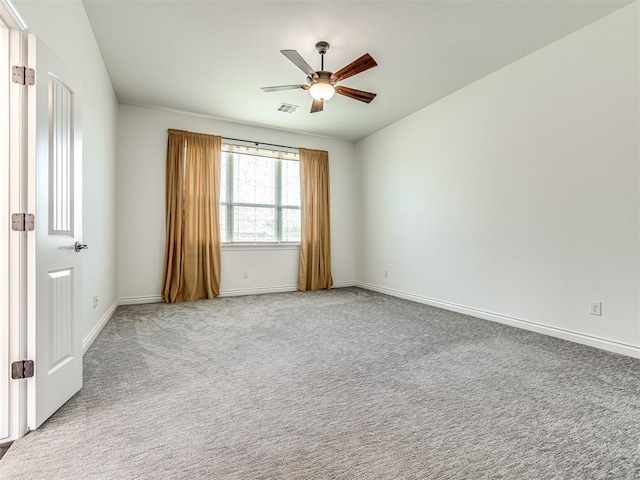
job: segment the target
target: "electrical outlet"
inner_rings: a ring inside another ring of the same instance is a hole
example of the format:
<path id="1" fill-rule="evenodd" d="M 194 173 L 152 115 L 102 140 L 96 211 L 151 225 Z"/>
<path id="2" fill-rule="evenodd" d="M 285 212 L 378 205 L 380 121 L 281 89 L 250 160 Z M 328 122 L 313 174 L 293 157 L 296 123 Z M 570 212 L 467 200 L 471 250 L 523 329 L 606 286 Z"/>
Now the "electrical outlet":
<path id="1" fill-rule="evenodd" d="M 386 269 L 384 272 L 384 278 L 388 278 L 388 272 Z"/>
<path id="2" fill-rule="evenodd" d="M 600 316 L 602 315 L 602 304 L 601 302 L 591 301 L 590 304 L 590 308 L 589 312 L 591 315 Z"/>
<path id="3" fill-rule="evenodd" d="M 246 279 L 248 278 L 248 271 L 244 271 L 243 274 L 243 278 Z"/>
<path id="4" fill-rule="evenodd" d="M 93 296 L 93 309 L 96 309 L 98 305 L 99 300 L 97 295 L 95 296 Z"/>

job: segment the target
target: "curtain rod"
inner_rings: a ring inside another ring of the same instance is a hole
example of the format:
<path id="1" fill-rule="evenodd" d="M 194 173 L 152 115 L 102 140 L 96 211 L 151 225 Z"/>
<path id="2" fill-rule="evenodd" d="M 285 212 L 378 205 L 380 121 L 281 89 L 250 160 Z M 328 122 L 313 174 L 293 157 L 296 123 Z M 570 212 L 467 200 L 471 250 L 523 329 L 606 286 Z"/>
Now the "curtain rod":
<path id="1" fill-rule="evenodd" d="M 294 147 L 282 145 L 268 143 L 260 142 L 253 141 L 227 137 L 222 137 L 223 140 L 238 141 L 247 143 L 251 143 L 257 146 L 260 145 L 265 145 L 275 147 L 285 148 L 298 150 L 298 147 Z"/>

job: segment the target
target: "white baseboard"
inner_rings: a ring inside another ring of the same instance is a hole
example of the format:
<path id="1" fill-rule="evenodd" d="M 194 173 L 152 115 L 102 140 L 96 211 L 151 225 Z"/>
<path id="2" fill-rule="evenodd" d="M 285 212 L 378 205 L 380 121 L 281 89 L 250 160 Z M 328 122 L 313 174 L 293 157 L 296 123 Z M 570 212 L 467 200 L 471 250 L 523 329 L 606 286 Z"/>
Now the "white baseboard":
<path id="1" fill-rule="evenodd" d="M 117 299 L 113 304 L 105 313 L 100 320 L 92 329 L 87 336 L 83 339 L 82 344 L 82 351 L 84 355 L 93 343 L 109 320 L 110 320 L 119 305 L 119 301 Z"/>
<path id="2" fill-rule="evenodd" d="M 237 289 L 233 289 L 221 290 L 219 294 L 220 297 L 225 297 L 247 295 L 253 295 L 274 293 L 293 292 L 298 290 L 297 285 L 286 285 L 284 286 L 276 286 L 260 287 Z M 341 282 L 335 282 L 332 288 L 337 288 L 352 287 L 356 285 L 356 281 L 343 281 Z"/>
<path id="3" fill-rule="evenodd" d="M 354 280 L 352 281 L 346 281 L 334 282 L 332 288 L 343 288 L 352 287 L 356 286 L 356 281 Z"/>
<path id="4" fill-rule="evenodd" d="M 119 305 L 132 305 L 154 303 L 161 303 L 162 299 L 161 295 L 148 295 L 146 296 L 123 297 L 119 299 Z"/>
<path id="5" fill-rule="evenodd" d="M 221 290 L 218 297 L 226 297 L 248 295 L 252 295 L 289 292 L 297 291 L 297 285 L 285 285 L 281 286 L 254 287 L 246 288 Z M 123 297 L 119 299 L 119 305 L 132 305 L 152 303 L 158 303 L 162 302 L 162 297 L 159 295 L 148 295 L 146 296 L 141 296 Z M 357 286 L 355 281 L 343 281 L 341 282 L 335 282 L 332 288 L 340 288 Z"/>
<path id="6" fill-rule="evenodd" d="M 248 295 L 252 295 L 289 292 L 297 291 L 297 285 L 284 285 L 280 286 L 255 287 L 234 289 L 224 289 L 219 292 L 219 297 L 226 297 Z M 163 301 L 161 295 L 148 295 L 144 296 L 139 296 L 123 297 L 119 299 L 119 305 L 132 305 L 152 303 L 159 303 Z M 340 288 L 356 286 L 356 280 L 335 282 L 332 288 Z"/>
<path id="7" fill-rule="evenodd" d="M 363 282 L 356 282 L 356 286 L 370 290 L 448 310 L 477 317 L 482 319 L 504 324 L 558 338 L 616 353 L 640 359 L 640 347 L 573 331 L 550 326 L 518 318 L 443 301 L 419 295 L 401 291 Z"/>
<path id="8" fill-rule="evenodd" d="M 277 293 L 297 291 L 297 285 L 286 285 L 282 286 L 257 287 L 249 288 L 233 289 L 221 290 L 219 293 L 219 297 L 224 297 L 262 294 Z"/>

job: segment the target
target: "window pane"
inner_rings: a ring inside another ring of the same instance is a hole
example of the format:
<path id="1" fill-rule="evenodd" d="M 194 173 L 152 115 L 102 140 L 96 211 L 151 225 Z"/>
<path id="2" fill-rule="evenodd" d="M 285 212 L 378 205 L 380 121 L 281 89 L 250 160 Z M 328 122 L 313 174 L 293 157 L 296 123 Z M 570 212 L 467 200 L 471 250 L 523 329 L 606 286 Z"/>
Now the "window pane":
<path id="1" fill-rule="evenodd" d="M 220 219 L 220 242 L 229 242 L 229 238 L 227 228 L 227 205 L 220 205 L 219 213 Z"/>
<path id="2" fill-rule="evenodd" d="M 223 144 L 223 151 L 220 175 L 220 233 L 222 242 L 300 242 L 300 186 L 299 159 L 297 153 L 248 146 Z"/>
<path id="3" fill-rule="evenodd" d="M 300 242 L 300 210 L 296 209 L 282 208 L 282 242 Z"/>
<path id="4" fill-rule="evenodd" d="M 233 201 L 240 203 L 266 204 L 275 205 L 275 163 L 273 159 L 262 157 L 255 157 L 244 155 L 234 155 L 234 197 Z"/>
<path id="5" fill-rule="evenodd" d="M 295 161 L 281 160 L 282 182 L 282 192 L 281 201 L 282 205 L 295 206 L 300 206 L 300 177 L 299 162 Z"/>
<path id="6" fill-rule="evenodd" d="M 266 242 L 276 241 L 276 231 L 275 208 L 253 207 L 239 207 L 235 206 L 233 210 L 234 228 L 234 241 L 257 242 Z"/>

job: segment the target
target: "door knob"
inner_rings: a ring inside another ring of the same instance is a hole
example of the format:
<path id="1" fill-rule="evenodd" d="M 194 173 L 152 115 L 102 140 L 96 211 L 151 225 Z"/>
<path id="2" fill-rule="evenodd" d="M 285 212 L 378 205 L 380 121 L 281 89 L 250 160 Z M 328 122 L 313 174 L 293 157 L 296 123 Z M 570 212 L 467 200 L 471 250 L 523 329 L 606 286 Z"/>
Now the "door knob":
<path id="1" fill-rule="evenodd" d="M 88 246 L 85 244 L 79 243 L 81 242 L 76 242 L 74 247 L 76 252 L 79 252 L 84 249 L 88 249 Z"/>

